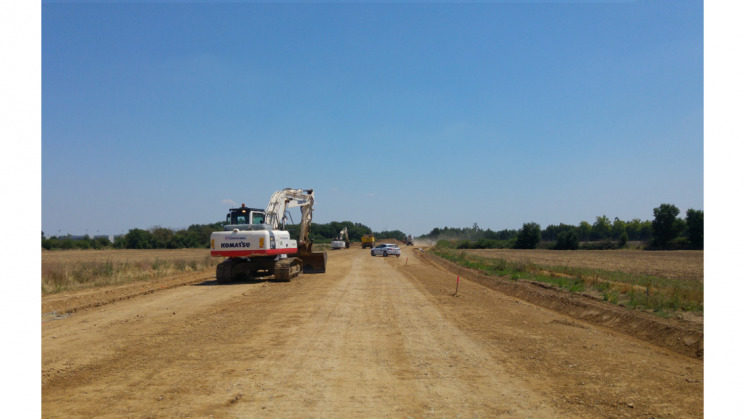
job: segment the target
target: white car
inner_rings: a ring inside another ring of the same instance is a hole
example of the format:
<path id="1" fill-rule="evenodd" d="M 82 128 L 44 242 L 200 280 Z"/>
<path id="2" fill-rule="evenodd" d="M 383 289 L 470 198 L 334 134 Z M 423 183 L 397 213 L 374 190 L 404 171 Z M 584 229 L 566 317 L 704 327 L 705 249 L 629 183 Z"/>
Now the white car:
<path id="1" fill-rule="evenodd" d="M 380 244 L 375 247 L 371 250 L 371 255 L 374 256 L 381 255 L 386 257 L 390 255 L 394 255 L 400 258 L 401 250 L 398 245 L 393 244 L 389 244 L 383 243 L 385 244 Z"/>

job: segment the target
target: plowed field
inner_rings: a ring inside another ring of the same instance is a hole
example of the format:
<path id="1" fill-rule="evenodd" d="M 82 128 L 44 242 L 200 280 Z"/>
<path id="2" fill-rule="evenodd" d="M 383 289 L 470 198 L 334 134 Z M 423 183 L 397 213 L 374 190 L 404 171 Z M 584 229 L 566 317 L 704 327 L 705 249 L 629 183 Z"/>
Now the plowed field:
<path id="1" fill-rule="evenodd" d="M 529 299 L 510 296 L 462 276 L 455 296 L 455 274 L 409 247 L 400 258 L 371 257 L 369 251 L 353 248 L 330 252 L 326 274 L 305 275 L 286 284 L 268 281 L 217 285 L 212 270 L 182 274 L 149 282 L 44 296 L 42 300 L 42 316 L 42 413 L 43 417 L 96 416 L 137 417 L 490 417 L 701 417 L 703 413 L 703 361 L 609 328 L 535 305 Z"/>

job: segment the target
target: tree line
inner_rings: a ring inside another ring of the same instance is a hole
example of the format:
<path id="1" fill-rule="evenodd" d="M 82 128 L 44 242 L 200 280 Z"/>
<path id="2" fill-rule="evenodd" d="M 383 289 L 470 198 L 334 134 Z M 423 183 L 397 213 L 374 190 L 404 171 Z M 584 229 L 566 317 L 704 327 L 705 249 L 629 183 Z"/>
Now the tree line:
<path id="1" fill-rule="evenodd" d="M 131 229 L 125 234 L 115 237 L 113 243 L 106 237 L 97 237 L 93 239 L 86 235 L 81 239 L 74 239 L 71 235 L 66 236 L 46 238 L 42 231 L 42 248 L 49 250 L 54 249 L 100 249 L 105 248 L 128 249 L 168 249 L 191 248 L 210 248 L 210 236 L 213 231 L 222 231 L 225 221 L 207 224 L 198 224 L 190 225 L 187 229 L 175 230 L 158 226 L 146 230 L 137 228 Z M 339 236 L 340 232 L 346 227 L 349 238 L 353 241 L 360 241 L 362 236 L 368 234 L 374 234 L 380 238 L 402 238 L 405 234 L 399 230 L 390 230 L 375 232 L 369 227 L 363 224 L 349 221 L 333 221 L 325 224 L 311 223 L 309 238 L 317 243 L 328 243 Z M 287 225 L 286 230 L 290 232 L 292 238 L 297 239 L 299 235 L 299 225 Z"/>
<path id="2" fill-rule="evenodd" d="M 593 224 L 583 220 L 579 225 L 560 224 L 547 226 L 544 230 L 535 222 L 524 223 L 521 229 L 494 231 L 480 229 L 476 223 L 470 228 L 435 228 L 429 233 L 420 237 L 434 241 L 448 240 L 458 248 L 504 248 L 533 249 L 538 247 L 561 250 L 590 249 L 612 249 L 626 246 L 628 241 L 644 242 L 646 249 L 657 250 L 704 249 L 704 226 L 703 210 L 687 209 L 685 219 L 679 218 L 680 210 L 673 204 L 662 204 L 653 210 L 654 220 L 643 221 L 639 219 L 624 221 L 616 217 L 612 222 L 606 215 L 598 216 Z"/>
<path id="3" fill-rule="evenodd" d="M 70 235 L 58 237 L 53 236 L 47 239 L 42 231 L 42 248 L 49 250 L 54 249 L 100 249 L 112 247 L 112 243 L 108 237 L 98 237 L 92 238 L 88 235 L 83 236 L 81 239 L 75 239 Z"/>
<path id="4" fill-rule="evenodd" d="M 625 246 L 628 241 L 646 242 L 646 249 L 703 249 L 704 242 L 703 211 L 691 209 L 687 210 L 685 219 L 679 218 L 680 210 L 673 204 L 662 204 L 653 210 L 655 220 L 649 221 L 633 220 L 623 221 L 616 217 L 612 222 L 606 215 L 598 216 L 593 224 L 583 221 L 577 226 L 565 224 L 550 225 L 543 229 L 535 222 L 524 223 L 521 229 L 508 229 L 497 231 L 481 229 L 475 222 L 471 228 L 434 228 L 430 233 L 417 237 L 433 241 L 446 240 L 452 242 L 459 248 L 512 248 L 529 249 L 541 247 L 561 250 L 586 249 L 611 249 Z M 97 249 L 106 248 L 129 249 L 154 249 L 209 248 L 210 235 L 214 231 L 222 231 L 225 221 L 207 224 L 194 224 L 185 229 L 175 230 L 158 226 L 145 230 L 136 228 L 114 238 L 113 244 L 107 237 L 90 238 L 87 234 L 83 239 L 76 240 L 69 236 L 46 238 L 42 231 L 42 248 L 47 249 Z M 374 234 L 379 239 L 387 238 L 402 239 L 406 234 L 399 230 L 388 230 L 376 232 L 366 225 L 349 221 L 333 221 L 325 224 L 312 223 L 309 236 L 315 243 L 327 243 L 339 236 L 346 227 L 351 241 L 359 241 L 363 235 Z M 289 225 L 285 227 L 296 240 L 299 235 L 299 225 Z"/>
<path id="5" fill-rule="evenodd" d="M 175 230 L 158 226 L 145 230 L 137 228 L 131 229 L 125 234 L 116 236 L 112 242 L 106 237 L 97 237 L 93 239 L 86 235 L 82 239 L 76 240 L 69 236 L 55 237 L 46 238 L 42 231 L 42 247 L 48 250 L 55 249 L 98 249 L 105 248 L 128 249 L 168 249 L 191 248 L 209 248 L 210 234 L 214 231 L 222 230 L 224 222 L 208 224 L 197 224 L 191 225 L 186 229 Z"/>

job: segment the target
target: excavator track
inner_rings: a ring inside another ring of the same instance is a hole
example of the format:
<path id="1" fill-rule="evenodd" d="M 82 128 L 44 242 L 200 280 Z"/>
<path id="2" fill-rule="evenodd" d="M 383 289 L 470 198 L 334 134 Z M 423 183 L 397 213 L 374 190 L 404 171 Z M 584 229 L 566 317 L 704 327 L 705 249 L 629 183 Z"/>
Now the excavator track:
<path id="1" fill-rule="evenodd" d="M 302 272 L 302 261 L 297 258 L 285 258 L 287 259 L 282 259 L 276 263 L 274 271 L 275 280 L 280 281 L 289 282 L 293 278 L 298 277 Z"/>
<path id="2" fill-rule="evenodd" d="M 240 259 L 230 258 L 217 265 L 216 272 L 216 278 L 218 283 L 223 284 L 234 282 L 239 279 L 248 279 L 257 268 L 257 264 L 256 263 Z"/>
<path id="3" fill-rule="evenodd" d="M 218 283 L 223 284 L 231 282 L 235 279 L 232 274 L 235 263 L 232 259 L 228 259 L 217 265 L 216 272 L 216 278 Z"/>

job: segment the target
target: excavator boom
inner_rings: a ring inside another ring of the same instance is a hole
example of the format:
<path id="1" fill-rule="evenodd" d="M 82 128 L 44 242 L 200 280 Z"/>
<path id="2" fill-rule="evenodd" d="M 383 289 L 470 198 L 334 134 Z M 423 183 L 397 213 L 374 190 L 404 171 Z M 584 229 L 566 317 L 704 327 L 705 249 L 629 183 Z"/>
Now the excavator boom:
<path id="1" fill-rule="evenodd" d="M 312 218 L 312 210 L 314 203 L 314 194 L 313 189 L 304 190 L 299 189 L 286 188 L 273 194 L 266 209 L 266 221 L 276 229 L 283 228 L 286 221 L 285 214 L 287 209 L 295 207 L 300 207 L 301 213 L 301 217 L 297 257 L 301 259 L 304 273 L 321 273 L 325 272 L 327 257 L 326 252 L 313 252 L 312 247 L 313 242 L 309 237 Z"/>

